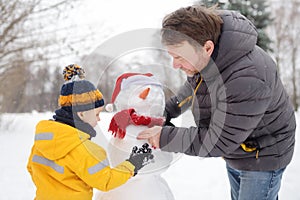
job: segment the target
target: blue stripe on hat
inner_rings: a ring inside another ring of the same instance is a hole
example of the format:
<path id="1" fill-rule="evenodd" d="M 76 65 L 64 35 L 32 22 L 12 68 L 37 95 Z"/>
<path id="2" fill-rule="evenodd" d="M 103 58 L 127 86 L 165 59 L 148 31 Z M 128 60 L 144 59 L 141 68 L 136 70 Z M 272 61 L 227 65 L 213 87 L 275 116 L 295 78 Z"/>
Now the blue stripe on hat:
<path id="1" fill-rule="evenodd" d="M 62 108 L 63 108 L 67 111 L 73 112 L 71 111 L 80 112 L 90 110 L 101 107 L 104 105 L 104 100 L 102 99 L 100 100 L 98 100 L 94 102 L 87 104 L 80 105 L 66 106 L 62 106 Z"/>
<path id="2" fill-rule="evenodd" d="M 66 96 L 72 94 L 80 94 L 85 93 L 96 90 L 95 86 L 90 82 L 85 80 L 82 80 L 78 81 L 68 82 L 62 85 L 61 92 L 60 94 L 64 96 Z"/>

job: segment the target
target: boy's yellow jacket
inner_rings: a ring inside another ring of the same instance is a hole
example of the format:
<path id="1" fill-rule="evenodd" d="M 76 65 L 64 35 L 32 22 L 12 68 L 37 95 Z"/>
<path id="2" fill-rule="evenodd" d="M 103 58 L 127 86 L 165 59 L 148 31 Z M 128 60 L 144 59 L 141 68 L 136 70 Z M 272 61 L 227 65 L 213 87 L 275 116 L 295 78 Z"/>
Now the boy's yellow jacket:
<path id="1" fill-rule="evenodd" d="M 130 162 L 126 161 L 114 168 L 110 168 L 107 158 L 105 150 L 89 140 L 89 135 L 79 130 L 65 124 L 49 120 L 44 120 L 37 124 L 34 144 L 29 159 L 27 167 L 37 188 L 36 193 L 36 200 L 91 200 L 93 194 L 92 189 L 96 188 L 103 191 L 107 191 L 123 184 L 134 174 L 134 167 Z"/>

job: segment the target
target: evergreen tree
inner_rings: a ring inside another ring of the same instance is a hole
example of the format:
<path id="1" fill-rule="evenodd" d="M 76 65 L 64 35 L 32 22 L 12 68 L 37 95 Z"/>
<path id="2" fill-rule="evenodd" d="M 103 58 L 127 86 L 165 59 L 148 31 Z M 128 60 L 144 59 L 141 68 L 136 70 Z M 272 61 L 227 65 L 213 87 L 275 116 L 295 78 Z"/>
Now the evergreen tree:
<path id="1" fill-rule="evenodd" d="M 226 1 L 222 0 L 200 0 L 194 2 L 195 4 L 202 5 L 209 7 L 218 4 L 218 7 L 222 9 L 236 10 L 238 11 L 252 21 L 256 27 L 258 32 L 258 38 L 257 45 L 261 47 L 263 49 L 267 51 L 273 51 L 270 47 L 271 40 L 267 34 L 265 29 L 271 24 L 273 20 L 271 17 L 271 10 L 269 9 L 269 5 L 267 5 L 267 0 L 230 0 Z"/>
<path id="2" fill-rule="evenodd" d="M 256 27 L 258 32 L 258 38 L 257 45 L 261 47 L 263 49 L 267 51 L 273 51 L 270 47 L 270 43 L 272 42 L 268 35 L 266 33 L 266 28 L 271 24 L 273 20 L 271 17 L 271 10 L 270 10 L 266 0 L 229 0 L 228 4 L 227 9 L 240 11 L 241 13 L 242 14 L 252 21 Z"/>

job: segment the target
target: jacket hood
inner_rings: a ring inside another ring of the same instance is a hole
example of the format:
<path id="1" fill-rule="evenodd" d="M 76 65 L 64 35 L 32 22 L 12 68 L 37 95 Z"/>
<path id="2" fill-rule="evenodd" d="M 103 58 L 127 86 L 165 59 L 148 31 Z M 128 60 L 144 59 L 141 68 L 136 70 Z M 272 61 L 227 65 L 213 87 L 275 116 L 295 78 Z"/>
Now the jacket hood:
<path id="1" fill-rule="evenodd" d="M 250 52 L 255 48 L 257 41 L 258 34 L 256 29 L 252 22 L 245 17 L 239 13 L 234 11 L 229 11 L 223 10 L 225 11 L 220 11 L 220 15 L 223 21 L 221 32 L 219 39 L 218 44 L 215 45 L 215 49 L 212 56 L 214 62 L 210 61 L 212 62 L 208 65 L 216 65 L 218 69 L 217 71 L 221 72 L 225 68 L 238 60 Z M 211 67 L 207 67 L 203 70 L 203 74 L 209 77 L 212 75 L 216 75 L 216 69 L 208 69 L 213 67 Z"/>
<path id="2" fill-rule="evenodd" d="M 65 156 L 69 152 L 83 142 L 89 139 L 89 135 L 71 126 L 58 122 L 50 120 L 43 120 L 38 123 L 36 127 L 35 140 L 35 146 L 38 151 L 45 157 L 51 160 L 59 159 Z"/>
<path id="3" fill-rule="evenodd" d="M 258 34 L 256 29 L 252 22 L 245 17 L 239 13 L 234 11 L 223 11 L 220 15 L 222 18 L 223 22 L 221 34 L 219 41 L 218 54 L 215 61 L 217 65 L 222 68 L 231 64 L 254 49 L 255 45 L 256 45 L 257 41 Z"/>

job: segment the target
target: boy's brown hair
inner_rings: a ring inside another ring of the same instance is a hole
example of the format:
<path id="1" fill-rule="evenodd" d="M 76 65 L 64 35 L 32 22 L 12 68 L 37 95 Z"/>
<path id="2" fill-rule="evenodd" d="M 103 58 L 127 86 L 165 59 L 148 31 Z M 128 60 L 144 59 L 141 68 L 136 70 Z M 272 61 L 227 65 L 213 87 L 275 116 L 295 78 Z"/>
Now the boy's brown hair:
<path id="1" fill-rule="evenodd" d="M 204 45 L 206 41 L 211 40 L 216 45 L 221 31 L 221 26 L 223 22 L 221 18 L 217 12 L 216 5 L 212 7 L 208 8 L 198 5 L 193 5 L 185 8 L 181 8 L 171 13 L 164 18 L 162 24 L 162 32 L 161 30 L 162 38 L 162 43 L 166 45 L 175 45 L 187 40 L 190 44 L 196 47 L 200 45 Z"/>

